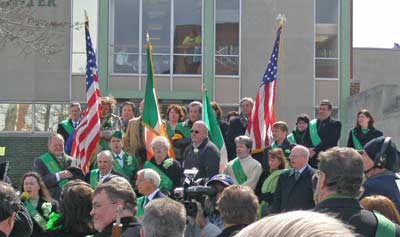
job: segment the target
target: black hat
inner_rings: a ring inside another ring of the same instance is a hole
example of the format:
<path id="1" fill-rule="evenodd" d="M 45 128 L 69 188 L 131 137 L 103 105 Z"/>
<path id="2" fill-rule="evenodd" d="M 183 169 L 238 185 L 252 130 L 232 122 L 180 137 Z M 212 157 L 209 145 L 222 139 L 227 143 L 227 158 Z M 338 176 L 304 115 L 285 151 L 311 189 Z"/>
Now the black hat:
<path id="1" fill-rule="evenodd" d="M 391 139 L 387 137 L 382 136 L 377 138 L 373 139 L 366 144 L 364 146 L 364 152 L 366 152 L 369 158 L 374 161 L 375 165 L 379 162 L 382 156 L 386 156 L 383 162 L 384 164 L 382 168 L 385 168 L 390 170 L 395 171 L 397 170 L 399 158 L 398 156 L 398 152 L 396 146 L 391 140 Z M 385 142 L 385 139 L 387 144 L 386 149 L 382 150 L 382 148 Z"/>

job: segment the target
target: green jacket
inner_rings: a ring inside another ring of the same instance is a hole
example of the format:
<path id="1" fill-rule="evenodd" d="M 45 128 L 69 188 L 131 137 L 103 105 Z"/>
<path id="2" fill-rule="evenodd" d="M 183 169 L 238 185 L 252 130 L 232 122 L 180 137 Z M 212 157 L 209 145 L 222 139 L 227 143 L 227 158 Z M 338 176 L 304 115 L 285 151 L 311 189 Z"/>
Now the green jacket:
<path id="1" fill-rule="evenodd" d="M 123 174 L 128 177 L 129 181 L 132 183 L 134 182 L 134 178 L 136 174 L 138 165 L 136 157 L 130 155 L 125 152 L 123 154 L 122 160 L 123 158 L 123 166 L 122 168 L 114 155 L 113 156 L 114 161 L 113 165 L 113 169 Z"/>

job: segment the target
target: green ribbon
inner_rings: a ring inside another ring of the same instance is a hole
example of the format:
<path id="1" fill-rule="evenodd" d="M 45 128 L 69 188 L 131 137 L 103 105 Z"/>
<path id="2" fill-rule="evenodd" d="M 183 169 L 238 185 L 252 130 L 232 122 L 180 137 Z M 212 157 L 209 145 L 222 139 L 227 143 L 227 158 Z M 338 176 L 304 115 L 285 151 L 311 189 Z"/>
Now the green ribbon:
<path id="1" fill-rule="evenodd" d="M 321 142 L 321 140 L 318 134 L 317 125 L 317 119 L 314 119 L 310 121 L 309 126 L 310 135 L 312 143 L 314 147 L 318 146 Z"/>
<path id="2" fill-rule="evenodd" d="M 150 161 L 146 161 L 144 165 L 144 168 L 147 168 L 155 170 L 160 176 L 160 183 L 159 188 L 161 192 L 168 192 L 173 186 L 173 181 L 160 169 Z"/>
<path id="3" fill-rule="evenodd" d="M 240 159 L 236 157 L 232 164 L 232 169 L 236 179 L 239 185 L 247 181 L 247 177 L 240 162 Z"/>
<path id="4" fill-rule="evenodd" d="M 99 169 L 95 169 L 91 171 L 90 172 L 90 185 L 94 188 L 98 185 L 99 179 L 98 180 L 99 174 Z"/>
<path id="5" fill-rule="evenodd" d="M 54 159 L 48 152 L 44 154 L 38 159 L 42 160 L 42 161 L 49 171 L 50 172 L 54 174 L 60 172 L 61 170 L 60 165 Z M 68 179 L 62 179 L 58 182 L 58 186 L 61 188 L 65 187 L 64 186 L 68 181 Z"/>
<path id="6" fill-rule="evenodd" d="M 377 228 L 375 236 L 378 237 L 395 237 L 396 231 L 396 227 L 394 223 L 381 214 L 375 211 L 373 211 L 377 220 Z"/>
<path id="7" fill-rule="evenodd" d="M 69 121 L 69 119 L 65 120 L 64 120 L 60 122 L 61 125 L 68 134 L 70 135 L 74 129 L 71 125 Z"/>
<path id="8" fill-rule="evenodd" d="M 363 148 L 363 147 L 358 139 L 355 134 L 355 130 L 354 128 L 351 130 L 353 143 L 354 144 L 354 148 L 359 151 L 364 149 Z"/>
<path id="9" fill-rule="evenodd" d="M 290 133 L 287 137 L 288 141 L 292 144 L 296 144 L 296 141 L 293 133 Z"/>
<path id="10" fill-rule="evenodd" d="M 25 205 L 31 218 L 38 224 L 41 229 L 46 230 L 46 226 L 47 222 L 45 218 L 42 216 L 41 215 L 36 209 L 30 202 L 29 200 L 26 200 Z"/>

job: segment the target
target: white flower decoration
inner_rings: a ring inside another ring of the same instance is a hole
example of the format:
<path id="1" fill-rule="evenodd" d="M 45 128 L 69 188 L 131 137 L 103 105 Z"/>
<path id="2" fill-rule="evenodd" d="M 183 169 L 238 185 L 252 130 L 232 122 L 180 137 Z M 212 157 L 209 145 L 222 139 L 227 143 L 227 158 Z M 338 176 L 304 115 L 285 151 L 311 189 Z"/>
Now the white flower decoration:
<path id="1" fill-rule="evenodd" d="M 173 162 L 173 159 L 171 158 L 167 158 L 169 159 L 165 159 L 163 162 L 163 166 L 166 170 L 167 169 L 171 166 L 172 166 Z"/>
<path id="2" fill-rule="evenodd" d="M 53 205 L 49 202 L 44 202 L 41 207 L 41 208 L 43 212 L 43 216 L 47 217 L 51 212 L 52 206 Z"/>
<path id="3" fill-rule="evenodd" d="M 198 148 L 194 148 L 193 150 L 194 154 L 198 155 L 197 154 L 199 153 L 199 149 Z"/>

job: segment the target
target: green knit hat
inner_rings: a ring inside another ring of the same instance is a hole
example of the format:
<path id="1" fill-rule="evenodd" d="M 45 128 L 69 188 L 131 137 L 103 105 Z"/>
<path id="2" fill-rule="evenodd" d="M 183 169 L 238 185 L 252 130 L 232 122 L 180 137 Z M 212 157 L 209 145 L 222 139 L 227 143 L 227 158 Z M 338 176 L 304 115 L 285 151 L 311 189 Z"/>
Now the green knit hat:
<path id="1" fill-rule="evenodd" d="M 122 139 L 122 132 L 120 131 L 115 131 L 112 133 L 112 137 L 119 138 L 117 139 Z"/>

